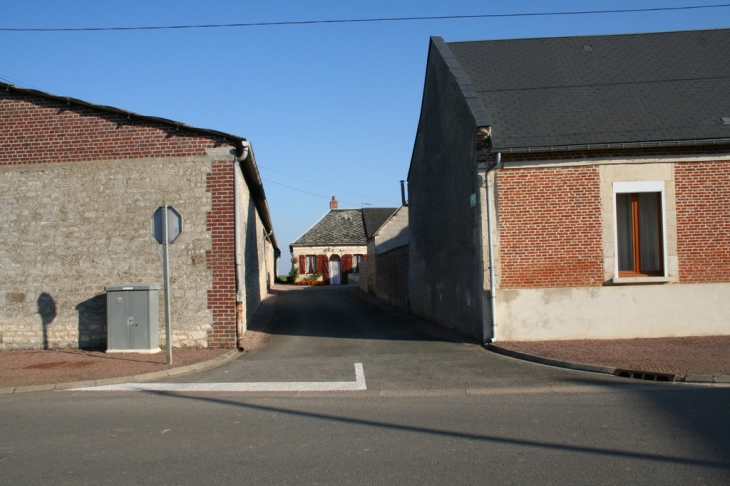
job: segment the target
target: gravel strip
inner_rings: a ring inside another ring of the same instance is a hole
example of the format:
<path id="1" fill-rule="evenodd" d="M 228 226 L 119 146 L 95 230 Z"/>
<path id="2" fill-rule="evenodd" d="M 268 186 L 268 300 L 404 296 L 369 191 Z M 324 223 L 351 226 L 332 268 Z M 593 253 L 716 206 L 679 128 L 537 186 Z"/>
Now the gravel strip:
<path id="1" fill-rule="evenodd" d="M 7 351 L 0 353 L 0 387 L 39 385 L 68 382 L 85 381 L 136 375 L 153 372 L 167 370 L 209 360 L 228 352 L 229 349 L 209 348 L 205 349 L 173 349 L 173 366 L 166 365 L 166 356 L 164 352 L 153 354 L 107 354 L 103 352 L 72 349 Z"/>

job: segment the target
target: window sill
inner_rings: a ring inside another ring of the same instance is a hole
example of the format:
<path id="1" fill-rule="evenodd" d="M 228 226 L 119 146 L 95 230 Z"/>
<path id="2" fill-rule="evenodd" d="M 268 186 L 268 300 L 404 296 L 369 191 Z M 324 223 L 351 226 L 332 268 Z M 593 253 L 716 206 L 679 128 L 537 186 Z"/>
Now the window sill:
<path id="1" fill-rule="evenodd" d="M 616 285 L 629 284 L 658 284 L 678 282 L 675 277 L 653 277 L 641 276 L 639 277 L 616 277 L 612 279 L 612 284 Z"/>

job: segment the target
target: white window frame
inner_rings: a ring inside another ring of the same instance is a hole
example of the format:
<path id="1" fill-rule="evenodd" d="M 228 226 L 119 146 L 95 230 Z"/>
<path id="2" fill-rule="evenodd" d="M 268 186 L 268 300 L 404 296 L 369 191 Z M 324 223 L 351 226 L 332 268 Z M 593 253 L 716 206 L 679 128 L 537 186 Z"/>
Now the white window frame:
<path id="1" fill-rule="evenodd" d="M 612 201 L 613 207 L 614 260 L 614 283 L 620 283 L 624 282 L 629 283 L 634 281 L 639 282 L 644 281 L 648 282 L 655 281 L 666 280 L 668 275 L 667 241 L 666 220 L 665 181 L 638 181 L 634 182 L 612 182 L 613 192 Z M 619 278 L 618 228 L 617 200 L 616 195 L 623 193 L 655 193 L 660 192 L 662 231 L 662 242 L 663 276 L 659 277 L 653 276 L 627 277 Z"/>

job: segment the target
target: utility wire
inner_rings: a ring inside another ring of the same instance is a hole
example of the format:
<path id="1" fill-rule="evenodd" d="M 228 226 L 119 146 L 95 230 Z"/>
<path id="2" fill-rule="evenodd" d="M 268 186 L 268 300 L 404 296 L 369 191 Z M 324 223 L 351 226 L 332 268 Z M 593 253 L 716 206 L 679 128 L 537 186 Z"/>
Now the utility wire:
<path id="1" fill-rule="evenodd" d="M 331 199 L 328 197 L 313 193 L 296 188 L 283 184 L 264 178 L 262 180 L 290 189 L 301 192 L 318 197 L 326 199 Z M 360 205 L 351 202 L 343 201 L 338 201 L 338 202 L 350 205 L 356 207 Z"/>
<path id="2" fill-rule="evenodd" d="M 33 89 L 39 90 L 40 89 L 27 83 L 22 82 L 18 80 L 2 74 L 0 74 L 0 81 L 1 81 L 17 86 L 26 86 Z"/>
<path id="3" fill-rule="evenodd" d="M 260 22 L 220 24 L 203 24 L 159 26 L 118 27 L 51 28 L 0 28 L 0 31 L 11 32 L 81 32 L 104 31 L 132 31 L 155 30 L 196 29 L 257 27 L 326 24 L 390 22 L 467 19 L 481 19 L 535 17 L 579 15 L 595 15 L 610 14 L 679 11 L 730 7 L 729 3 L 717 4 L 686 6 L 606 10 L 516 13 L 467 15 L 432 16 L 396 17 L 354 19 L 343 19 L 292 21 Z"/>
<path id="4" fill-rule="evenodd" d="M 339 192 L 348 194 L 355 195 L 369 199 L 387 203 L 390 204 L 399 204 L 391 201 L 375 198 L 365 195 L 348 191 L 343 190 L 335 187 L 326 185 L 316 182 L 283 172 L 266 167 L 259 164 L 258 167 L 263 169 L 281 174 L 290 177 L 306 182 L 310 183 L 331 189 L 335 190 Z"/>

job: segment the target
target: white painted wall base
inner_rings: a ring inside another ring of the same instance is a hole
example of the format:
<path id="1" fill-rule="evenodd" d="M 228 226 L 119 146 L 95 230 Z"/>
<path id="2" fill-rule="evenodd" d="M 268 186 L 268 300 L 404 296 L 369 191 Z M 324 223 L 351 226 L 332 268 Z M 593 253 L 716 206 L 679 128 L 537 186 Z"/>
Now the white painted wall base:
<path id="1" fill-rule="evenodd" d="M 714 284 L 670 284 L 567 288 L 497 290 L 497 341 L 571 340 L 580 339 L 617 339 L 725 335 L 730 335 L 730 283 Z"/>

